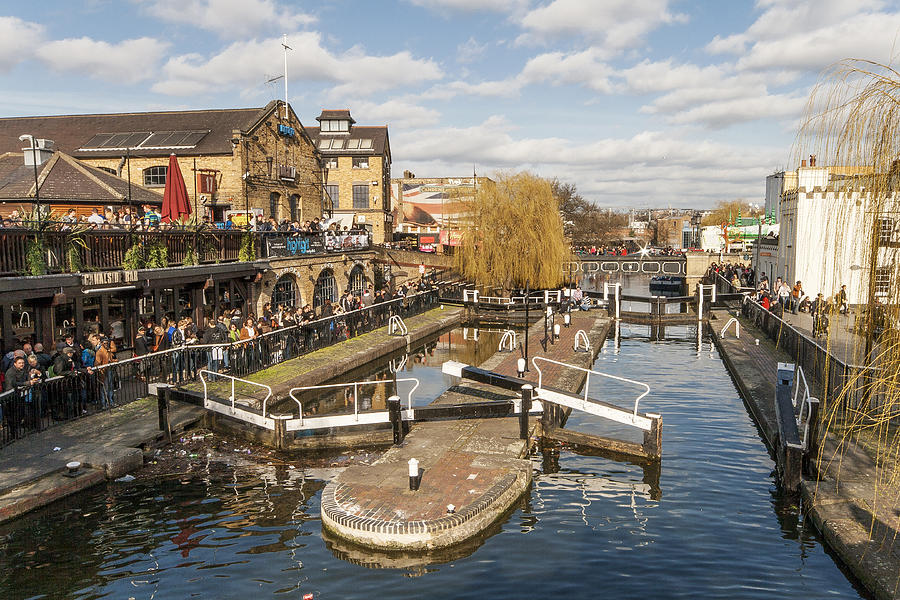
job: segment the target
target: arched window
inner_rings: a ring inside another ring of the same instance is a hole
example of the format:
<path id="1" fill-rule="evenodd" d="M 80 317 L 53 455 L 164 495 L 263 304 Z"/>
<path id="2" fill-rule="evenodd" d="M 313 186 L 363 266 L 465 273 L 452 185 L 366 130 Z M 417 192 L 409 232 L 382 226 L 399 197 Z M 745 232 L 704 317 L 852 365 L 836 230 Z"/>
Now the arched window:
<path id="1" fill-rule="evenodd" d="M 277 280 L 273 288 L 271 299 L 271 304 L 273 309 L 280 305 L 286 308 L 300 306 L 301 302 L 300 294 L 297 288 L 294 277 L 289 274 L 285 274 Z"/>
<path id="2" fill-rule="evenodd" d="M 363 267 L 359 265 L 355 265 L 352 270 L 349 277 L 349 288 L 354 296 L 361 296 L 366 286 L 366 275 Z"/>
<path id="3" fill-rule="evenodd" d="M 314 288 L 313 308 L 317 308 L 324 304 L 325 300 L 330 300 L 333 304 L 337 299 L 337 287 L 333 271 L 330 269 L 324 269 L 317 278 Z"/>
<path id="4" fill-rule="evenodd" d="M 280 194 L 276 192 L 270 192 L 270 216 L 275 218 L 277 221 L 278 217 L 278 207 L 280 199 Z"/>
<path id="5" fill-rule="evenodd" d="M 154 167 L 149 167 L 143 170 L 143 176 L 144 186 L 153 187 L 166 186 L 167 166 L 152 166 Z"/>
<path id="6" fill-rule="evenodd" d="M 300 197 L 296 194 L 292 194 L 289 198 L 289 202 L 290 218 L 291 221 L 299 221 L 299 212 L 298 210 Z"/>

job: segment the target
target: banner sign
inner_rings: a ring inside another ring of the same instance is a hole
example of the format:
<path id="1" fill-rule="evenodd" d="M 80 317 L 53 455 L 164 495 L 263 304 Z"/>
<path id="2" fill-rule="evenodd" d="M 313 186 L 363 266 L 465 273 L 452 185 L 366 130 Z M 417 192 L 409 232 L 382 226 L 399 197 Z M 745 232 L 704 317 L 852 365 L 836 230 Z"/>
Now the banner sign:
<path id="1" fill-rule="evenodd" d="M 367 234 L 341 234 L 337 235 L 325 235 L 325 249 L 328 251 L 340 251 L 365 249 L 369 247 L 369 239 Z"/>
<path id="2" fill-rule="evenodd" d="M 447 246 L 461 246 L 461 232 L 457 231 L 445 230 L 441 230 L 440 235 L 440 244 Z"/>

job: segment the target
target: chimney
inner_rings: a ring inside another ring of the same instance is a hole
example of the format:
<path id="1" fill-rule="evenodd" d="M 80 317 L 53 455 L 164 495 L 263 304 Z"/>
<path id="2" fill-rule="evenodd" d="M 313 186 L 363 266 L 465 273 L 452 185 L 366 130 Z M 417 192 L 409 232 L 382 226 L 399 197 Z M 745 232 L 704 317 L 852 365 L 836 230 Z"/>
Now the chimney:
<path id="1" fill-rule="evenodd" d="M 23 135 L 18 138 L 22 141 L 28 140 L 30 143 L 28 147 L 22 149 L 24 157 L 24 164 L 27 166 L 41 165 L 48 161 L 52 156 L 54 151 L 54 141 L 46 139 L 36 139 L 29 135 Z"/>
<path id="2" fill-rule="evenodd" d="M 815 167 L 816 165 L 816 155 L 812 154 L 809 157 L 809 166 L 811 167 Z"/>
<path id="3" fill-rule="evenodd" d="M 801 162 L 801 168 L 803 168 L 807 167 L 807 160 L 805 159 L 804 158 Z"/>

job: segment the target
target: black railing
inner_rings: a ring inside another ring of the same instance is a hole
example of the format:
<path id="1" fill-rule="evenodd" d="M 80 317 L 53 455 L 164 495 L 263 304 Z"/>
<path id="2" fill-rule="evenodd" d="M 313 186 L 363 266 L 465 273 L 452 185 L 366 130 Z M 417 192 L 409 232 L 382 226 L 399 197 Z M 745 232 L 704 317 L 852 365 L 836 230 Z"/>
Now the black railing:
<path id="1" fill-rule="evenodd" d="M 201 369 L 228 373 L 242 377 L 387 325 L 392 315 L 407 317 L 420 314 L 439 305 L 440 290 L 435 288 L 405 297 L 271 332 L 249 340 L 210 345 L 190 345 L 120 361 L 89 370 L 82 370 L 34 384 L 20 387 L 0 395 L 0 446 L 33 432 L 43 430 L 52 425 L 133 401 L 148 395 L 150 384 L 177 384 L 196 381 Z"/>

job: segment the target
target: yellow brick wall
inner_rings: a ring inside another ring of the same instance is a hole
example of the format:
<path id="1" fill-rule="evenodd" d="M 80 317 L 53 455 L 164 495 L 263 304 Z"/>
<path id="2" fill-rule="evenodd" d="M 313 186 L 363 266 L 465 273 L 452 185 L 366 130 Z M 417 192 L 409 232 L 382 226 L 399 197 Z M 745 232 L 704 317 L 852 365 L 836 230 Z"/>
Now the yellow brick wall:
<path id="1" fill-rule="evenodd" d="M 352 168 L 353 156 L 338 156 L 338 168 L 328 168 L 326 184 L 338 186 L 338 201 L 334 207 L 335 211 L 352 212 L 365 215 L 366 223 L 373 226 L 373 242 L 379 244 L 390 240 L 391 226 L 385 223 L 385 218 L 388 213 L 383 208 L 390 205 L 390 165 L 383 156 L 369 156 L 368 168 Z M 353 188 L 354 184 L 367 184 L 369 192 L 369 208 L 365 210 L 353 208 Z"/>
<path id="2" fill-rule="evenodd" d="M 322 169 L 313 143 L 303 135 L 302 125 L 291 111 L 287 122 L 274 112 L 253 130 L 245 133 L 245 142 L 235 145 L 231 155 L 181 156 L 177 159 L 186 183 L 191 206 L 194 207 L 194 159 L 197 169 L 211 169 L 219 171 L 216 199 L 220 203 L 229 202 L 234 210 L 242 210 L 246 207 L 262 209 L 266 218 L 270 217 L 270 193 L 275 192 L 279 194 L 276 217 L 279 221 L 290 216 L 289 199 L 292 194 L 299 195 L 298 209 L 301 220 L 309 220 L 322 216 Z M 168 165 L 168 157 L 147 158 L 131 157 L 130 162 L 130 177 L 133 184 L 143 185 L 143 172 L 147 167 Z M 121 158 L 88 159 L 83 162 L 116 170 L 121 167 L 121 177 L 126 178 L 128 174 L 128 164 L 122 165 Z M 298 178 L 293 184 L 279 180 L 277 167 L 282 164 L 295 166 Z M 277 128 L 280 123 L 288 124 L 297 131 L 293 138 L 277 134 Z M 251 174 L 247 181 L 242 178 L 245 169 Z M 273 157 L 270 175 L 267 157 Z M 233 137 L 239 137 L 240 132 L 235 132 Z M 157 189 L 162 194 L 163 187 Z"/>

